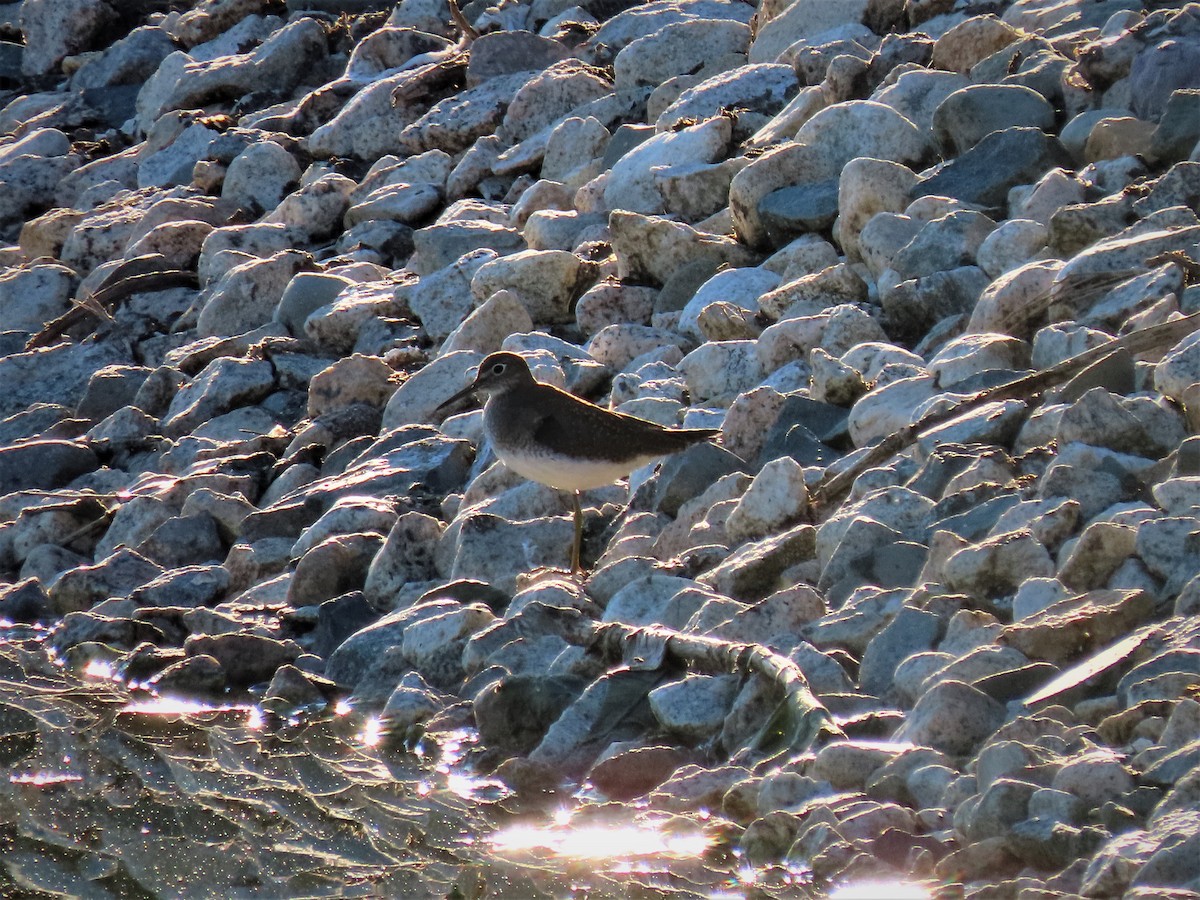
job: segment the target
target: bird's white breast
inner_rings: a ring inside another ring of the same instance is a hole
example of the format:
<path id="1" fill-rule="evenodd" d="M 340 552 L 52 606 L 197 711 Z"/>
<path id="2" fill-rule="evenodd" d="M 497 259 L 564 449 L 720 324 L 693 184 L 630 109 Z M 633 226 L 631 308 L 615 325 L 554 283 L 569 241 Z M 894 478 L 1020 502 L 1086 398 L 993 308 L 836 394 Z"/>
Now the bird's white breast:
<path id="1" fill-rule="evenodd" d="M 625 462 L 615 462 L 600 460 L 570 459 L 548 454 L 530 454 L 510 451 L 502 452 L 497 449 L 497 455 L 506 466 L 526 478 L 560 490 L 575 491 L 589 490 L 615 483 L 635 469 L 659 458 L 659 455 L 649 455 Z"/>

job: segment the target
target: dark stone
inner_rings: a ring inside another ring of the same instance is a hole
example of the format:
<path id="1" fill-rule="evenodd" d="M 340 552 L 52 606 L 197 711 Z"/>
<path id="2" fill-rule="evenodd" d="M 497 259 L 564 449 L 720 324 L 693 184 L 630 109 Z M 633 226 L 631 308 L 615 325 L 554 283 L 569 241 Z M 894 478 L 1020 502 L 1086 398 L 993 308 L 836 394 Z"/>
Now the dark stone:
<path id="1" fill-rule="evenodd" d="M 1031 127 L 1047 131 L 1053 128 L 1055 117 L 1054 109 L 1041 95 L 1027 87 L 1009 84 L 984 84 L 978 83 L 961 88 L 947 96 L 934 112 L 932 123 L 935 138 L 944 152 L 950 155 L 962 154 L 978 143 L 987 135 L 998 130 L 1014 127 Z"/>
<path id="2" fill-rule="evenodd" d="M 1200 139 L 1200 90 L 1185 89 L 1173 92 L 1167 101 L 1160 122 L 1151 139 L 1151 154 L 1164 163 L 1187 158 Z"/>
<path id="3" fill-rule="evenodd" d="M 905 605 L 887 626 L 870 640 L 863 655 L 859 673 L 859 684 L 863 690 L 876 696 L 885 696 L 892 686 L 896 668 L 901 661 L 914 654 L 932 649 L 939 636 L 942 626 L 941 619 L 932 613 Z"/>
<path id="4" fill-rule="evenodd" d="M 311 652 L 325 659 L 351 635 L 377 620 L 380 616 L 369 604 L 361 591 L 352 591 L 324 602 L 318 608 L 317 624 L 312 636 Z"/>
<path id="5" fill-rule="evenodd" d="M 450 600 L 437 600 L 420 603 L 388 614 L 369 625 L 357 631 L 339 645 L 328 658 L 325 673 L 326 677 L 357 692 L 360 680 L 383 658 L 388 648 L 400 649 L 405 628 L 413 622 L 460 608 L 458 603 Z M 388 688 L 382 699 L 383 701 L 398 682 L 398 678 Z M 412 665 L 405 662 L 406 669 L 411 669 Z"/>
<path id="6" fill-rule="evenodd" d="M 839 178 L 833 178 L 809 184 L 791 186 L 771 192 L 759 202 L 758 212 L 773 241 L 781 244 L 790 237 L 807 232 L 823 231 L 831 227 L 838 214 L 838 196 Z"/>
<path id="7" fill-rule="evenodd" d="M 175 568 L 157 577 L 131 592 L 129 597 L 141 607 L 179 607 L 194 608 L 211 606 L 223 595 L 230 582 L 229 570 L 220 565 L 200 565 Z"/>
<path id="8" fill-rule="evenodd" d="M 1048 682 L 1060 671 L 1058 667 L 1050 663 L 1042 661 L 1035 661 L 1017 668 L 984 676 L 971 684 L 994 699 L 1004 703 L 1029 695 Z"/>
<path id="9" fill-rule="evenodd" d="M 683 264 L 668 277 L 655 300 L 653 311 L 658 312 L 682 311 L 701 286 L 711 278 L 721 268 L 710 260 L 703 259 Z"/>
<path id="10" fill-rule="evenodd" d="M 1001 208 L 1006 204 L 1008 190 L 1015 185 L 1035 182 L 1045 172 L 1057 166 L 1071 169 L 1073 164 L 1069 154 L 1059 141 L 1037 128 L 1016 127 L 993 132 L 967 151 L 915 186 L 912 192 L 913 199 L 928 195 L 953 197 L 978 206 Z"/>
<path id="11" fill-rule="evenodd" d="M 646 794 L 667 780 L 675 770 L 690 760 L 686 753 L 676 747 L 655 746 L 636 748 L 618 753 L 602 760 L 592 767 L 586 778 L 594 787 L 611 800 L 627 801 Z"/>
<path id="12" fill-rule="evenodd" d="M 722 476 L 735 472 L 747 472 L 747 464 L 733 453 L 713 443 L 702 442 L 668 458 L 662 463 L 653 490 L 652 509 L 676 516 L 682 503 L 697 496 Z"/>
<path id="13" fill-rule="evenodd" d="M 1139 118 L 1150 121 L 1160 120 L 1175 90 L 1200 87 L 1200 38 L 1193 34 L 1172 37 L 1140 52 L 1135 57 L 1129 73 L 1129 81 L 1132 110 Z"/>
<path id="14" fill-rule="evenodd" d="M 7 585 L 0 589 L 0 620 L 29 624 L 39 622 L 48 621 L 53 616 L 48 595 L 38 579 L 28 578 L 15 584 Z"/>
<path id="15" fill-rule="evenodd" d="M 49 643 L 56 653 L 63 654 L 71 648 L 82 644 L 97 643 L 124 649 L 131 649 L 142 642 L 161 643 L 165 639 L 161 630 L 149 623 L 127 618 L 116 618 L 89 612 L 69 612 L 51 633 Z"/>
<path id="16" fill-rule="evenodd" d="M 1185 439 L 1179 447 L 1172 475 L 1179 476 L 1200 475 L 1200 435 L 1194 435 Z"/>
<path id="17" fill-rule="evenodd" d="M 270 679 L 281 665 L 294 662 L 301 652 L 299 646 L 291 641 L 283 641 L 260 635 L 248 633 L 228 633 L 217 635 L 194 635 L 186 640 L 184 648 L 190 656 L 208 655 L 219 661 L 230 685 L 247 686 Z"/>
<path id="18" fill-rule="evenodd" d="M 84 89 L 81 93 L 83 102 L 99 122 L 112 127 L 118 127 L 136 114 L 136 99 L 144 83 L 132 84 L 112 85 L 99 88 Z"/>
<path id="19" fill-rule="evenodd" d="M 253 543 L 260 539 L 273 537 L 298 538 L 302 530 L 315 522 L 324 510 L 324 504 L 316 497 L 308 496 L 301 499 L 285 503 L 276 503 L 264 510 L 253 512 L 246 516 L 242 524 L 240 540 L 247 543 Z"/>
<path id="20" fill-rule="evenodd" d="M 169 666 L 150 680 L 149 684 L 160 694 L 206 695 L 219 695 L 224 692 L 226 685 L 226 675 L 219 660 L 210 655 L 194 655 Z"/>
<path id="21" fill-rule="evenodd" d="M 939 530 L 949 531 L 969 541 L 978 541 L 986 536 L 1002 514 L 1020 502 L 1020 496 L 1016 491 L 1005 490 L 995 494 L 995 485 L 993 489 L 994 496 L 980 496 L 980 492 L 974 489 L 955 493 L 939 502 L 930 513 L 931 522 L 926 532 L 929 536 Z"/>
<path id="22" fill-rule="evenodd" d="M 172 517 L 164 522 L 136 549 L 147 558 L 169 569 L 190 565 L 209 563 L 220 563 L 226 556 L 225 548 L 220 538 L 215 520 L 205 512 L 191 515 Z"/>
<path id="23" fill-rule="evenodd" d="M 101 464 L 92 449 L 84 444 L 61 440 L 36 440 L 14 446 L 0 447 L 0 495 L 23 490 L 54 490 L 65 486 L 79 476 L 94 471 Z"/>
<path id="24" fill-rule="evenodd" d="M 974 308 L 980 295 L 991 281 L 981 269 L 974 266 L 963 266 L 904 281 L 887 293 L 881 304 L 884 315 L 884 327 L 890 337 L 901 342 L 912 344 L 920 340 L 931 327 L 947 317 L 970 313 Z"/>
<path id="25" fill-rule="evenodd" d="M 475 84 L 498 76 L 512 74 L 523 71 L 540 71 L 565 57 L 569 51 L 562 43 L 527 31 L 504 31 L 490 32 L 482 35 L 471 44 L 470 60 L 467 69 L 468 84 Z"/>
<path id="26" fill-rule="evenodd" d="M 314 606 L 351 591 L 360 590 L 364 585 L 370 564 L 384 542 L 383 536 L 373 532 L 337 534 L 329 537 L 307 551 L 299 561 L 288 587 L 287 600 L 292 607 Z"/>
<path id="27" fill-rule="evenodd" d="M 656 134 L 656 129 L 655 125 L 629 124 L 619 126 L 607 144 L 603 158 L 603 165 L 606 170 L 610 168 L 626 154 Z"/>
<path id="28" fill-rule="evenodd" d="M 759 458 L 760 464 L 783 455 L 791 456 L 802 465 L 827 465 L 843 454 L 831 445 L 840 445 L 844 438 L 848 416 L 848 409 L 801 396 L 789 396 L 785 401 L 778 416 L 769 431 Z"/>
<path id="29" fill-rule="evenodd" d="M 0 446 L 11 444 L 19 440 L 42 436 L 53 427 L 72 418 L 72 411 L 63 406 L 49 403 L 36 403 L 24 410 L 14 414 L 0 422 Z M 0 356 L 4 349 L 0 346 Z"/>
<path id="30" fill-rule="evenodd" d="M 8 41 L 0 41 L 0 85 L 6 85 L 10 87 L 17 87 L 21 82 L 23 77 L 22 72 L 22 62 L 24 50 L 24 45 Z"/>
<path id="31" fill-rule="evenodd" d="M 552 676 L 541 674 L 523 674 L 502 678 L 476 695 L 473 705 L 474 715 L 481 739 L 489 748 L 524 755 L 537 746 L 549 728 L 579 696 L 587 683 L 581 678 L 570 676 Z"/>
<path id="32" fill-rule="evenodd" d="M 471 579 L 458 579 L 431 589 L 420 596 L 416 604 L 437 600 L 454 600 L 465 606 L 476 603 L 485 605 L 495 613 L 500 614 L 508 605 L 512 599 L 506 592 L 488 583 Z"/>

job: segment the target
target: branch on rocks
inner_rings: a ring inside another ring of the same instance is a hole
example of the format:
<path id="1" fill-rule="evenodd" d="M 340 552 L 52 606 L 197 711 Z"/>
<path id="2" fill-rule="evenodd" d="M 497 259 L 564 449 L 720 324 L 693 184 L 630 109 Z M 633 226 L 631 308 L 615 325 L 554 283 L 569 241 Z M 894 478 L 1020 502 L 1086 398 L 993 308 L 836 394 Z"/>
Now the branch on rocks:
<path id="1" fill-rule="evenodd" d="M 135 294 L 159 291 L 177 287 L 198 287 L 198 277 L 195 272 L 170 268 L 165 258 L 157 253 L 131 259 L 117 267 L 94 292 L 74 301 L 73 307 L 47 324 L 29 339 L 25 346 L 26 351 L 48 346 L 74 326 L 95 318 L 101 321 L 112 321 L 112 313 L 120 302 Z"/>
<path id="2" fill-rule="evenodd" d="M 746 644 L 697 635 L 684 634 L 662 626 L 635 627 L 616 622 L 603 623 L 592 620 L 576 609 L 530 604 L 523 615 L 552 630 L 569 643 L 599 653 L 605 660 L 623 660 L 632 669 L 656 669 L 669 660 L 699 671 L 713 674 L 733 672 L 759 675 L 780 689 L 784 696 L 771 718 L 753 742 L 753 749 L 779 756 L 797 754 L 845 737 L 830 713 L 812 692 L 802 671 L 793 661 L 760 644 Z"/>
<path id="3" fill-rule="evenodd" d="M 424 65 L 412 70 L 408 77 L 393 89 L 391 97 L 392 106 L 397 107 L 423 100 L 432 96 L 440 97 L 448 91 L 459 88 L 469 60 L 469 51 L 461 48 L 453 48 L 453 55 Z"/>
<path id="4" fill-rule="evenodd" d="M 926 431 L 986 403 L 1009 399 L 1034 399 L 1049 388 L 1066 381 L 1083 370 L 1114 353 L 1125 352 L 1133 355 L 1173 345 L 1200 327 L 1200 312 L 1139 330 L 1078 354 L 1051 367 L 979 392 L 947 409 L 935 411 L 877 442 L 857 461 L 843 472 L 824 478 L 814 493 L 813 505 L 819 509 L 829 509 L 848 493 L 857 477 L 868 469 L 880 465 L 915 442 Z"/>
<path id="5" fill-rule="evenodd" d="M 478 31 L 470 24 L 462 12 L 457 0 L 447 0 L 451 17 L 454 22 L 461 32 L 465 43 L 468 44 L 480 36 Z"/>

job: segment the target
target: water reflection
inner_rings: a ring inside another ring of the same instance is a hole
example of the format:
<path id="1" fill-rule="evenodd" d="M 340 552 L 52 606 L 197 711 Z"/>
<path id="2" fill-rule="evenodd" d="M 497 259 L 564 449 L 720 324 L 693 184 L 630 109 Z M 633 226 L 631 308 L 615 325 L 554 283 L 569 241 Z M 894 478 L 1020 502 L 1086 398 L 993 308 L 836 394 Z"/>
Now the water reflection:
<path id="1" fill-rule="evenodd" d="M 857 882 L 838 886 L 829 895 L 830 900 L 903 900 L 930 900 L 934 896 L 927 887 L 912 883 L 892 880 L 882 881 Z"/>
<path id="2" fill-rule="evenodd" d="M 549 825 L 514 825 L 497 832 L 489 841 L 491 847 L 501 854 L 515 854 L 541 850 L 560 857 L 593 861 L 608 860 L 618 867 L 629 860 L 643 857 L 688 858 L 701 857 L 711 844 L 713 839 L 701 831 L 672 831 L 656 827 L 651 823 L 574 824 L 568 819 Z"/>
<path id="3" fill-rule="evenodd" d="M 36 771 L 34 772 L 15 772 L 9 775 L 9 783 L 20 785 L 28 785 L 36 787 L 43 787 L 75 782 L 83 782 L 83 777 L 77 773 L 46 771 Z"/>

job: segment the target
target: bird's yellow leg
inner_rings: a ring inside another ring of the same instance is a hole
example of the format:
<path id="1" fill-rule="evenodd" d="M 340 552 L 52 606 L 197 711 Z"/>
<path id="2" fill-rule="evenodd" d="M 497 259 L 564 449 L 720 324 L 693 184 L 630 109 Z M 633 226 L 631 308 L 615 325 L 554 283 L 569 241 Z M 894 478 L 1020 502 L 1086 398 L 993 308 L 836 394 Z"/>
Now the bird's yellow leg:
<path id="1" fill-rule="evenodd" d="M 581 575 L 583 571 L 580 558 L 583 527 L 583 516 L 580 501 L 580 492 L 575 490 L 572 494 L 574 517 L 574 539 L 571 557 L 571 574 Z"/>

